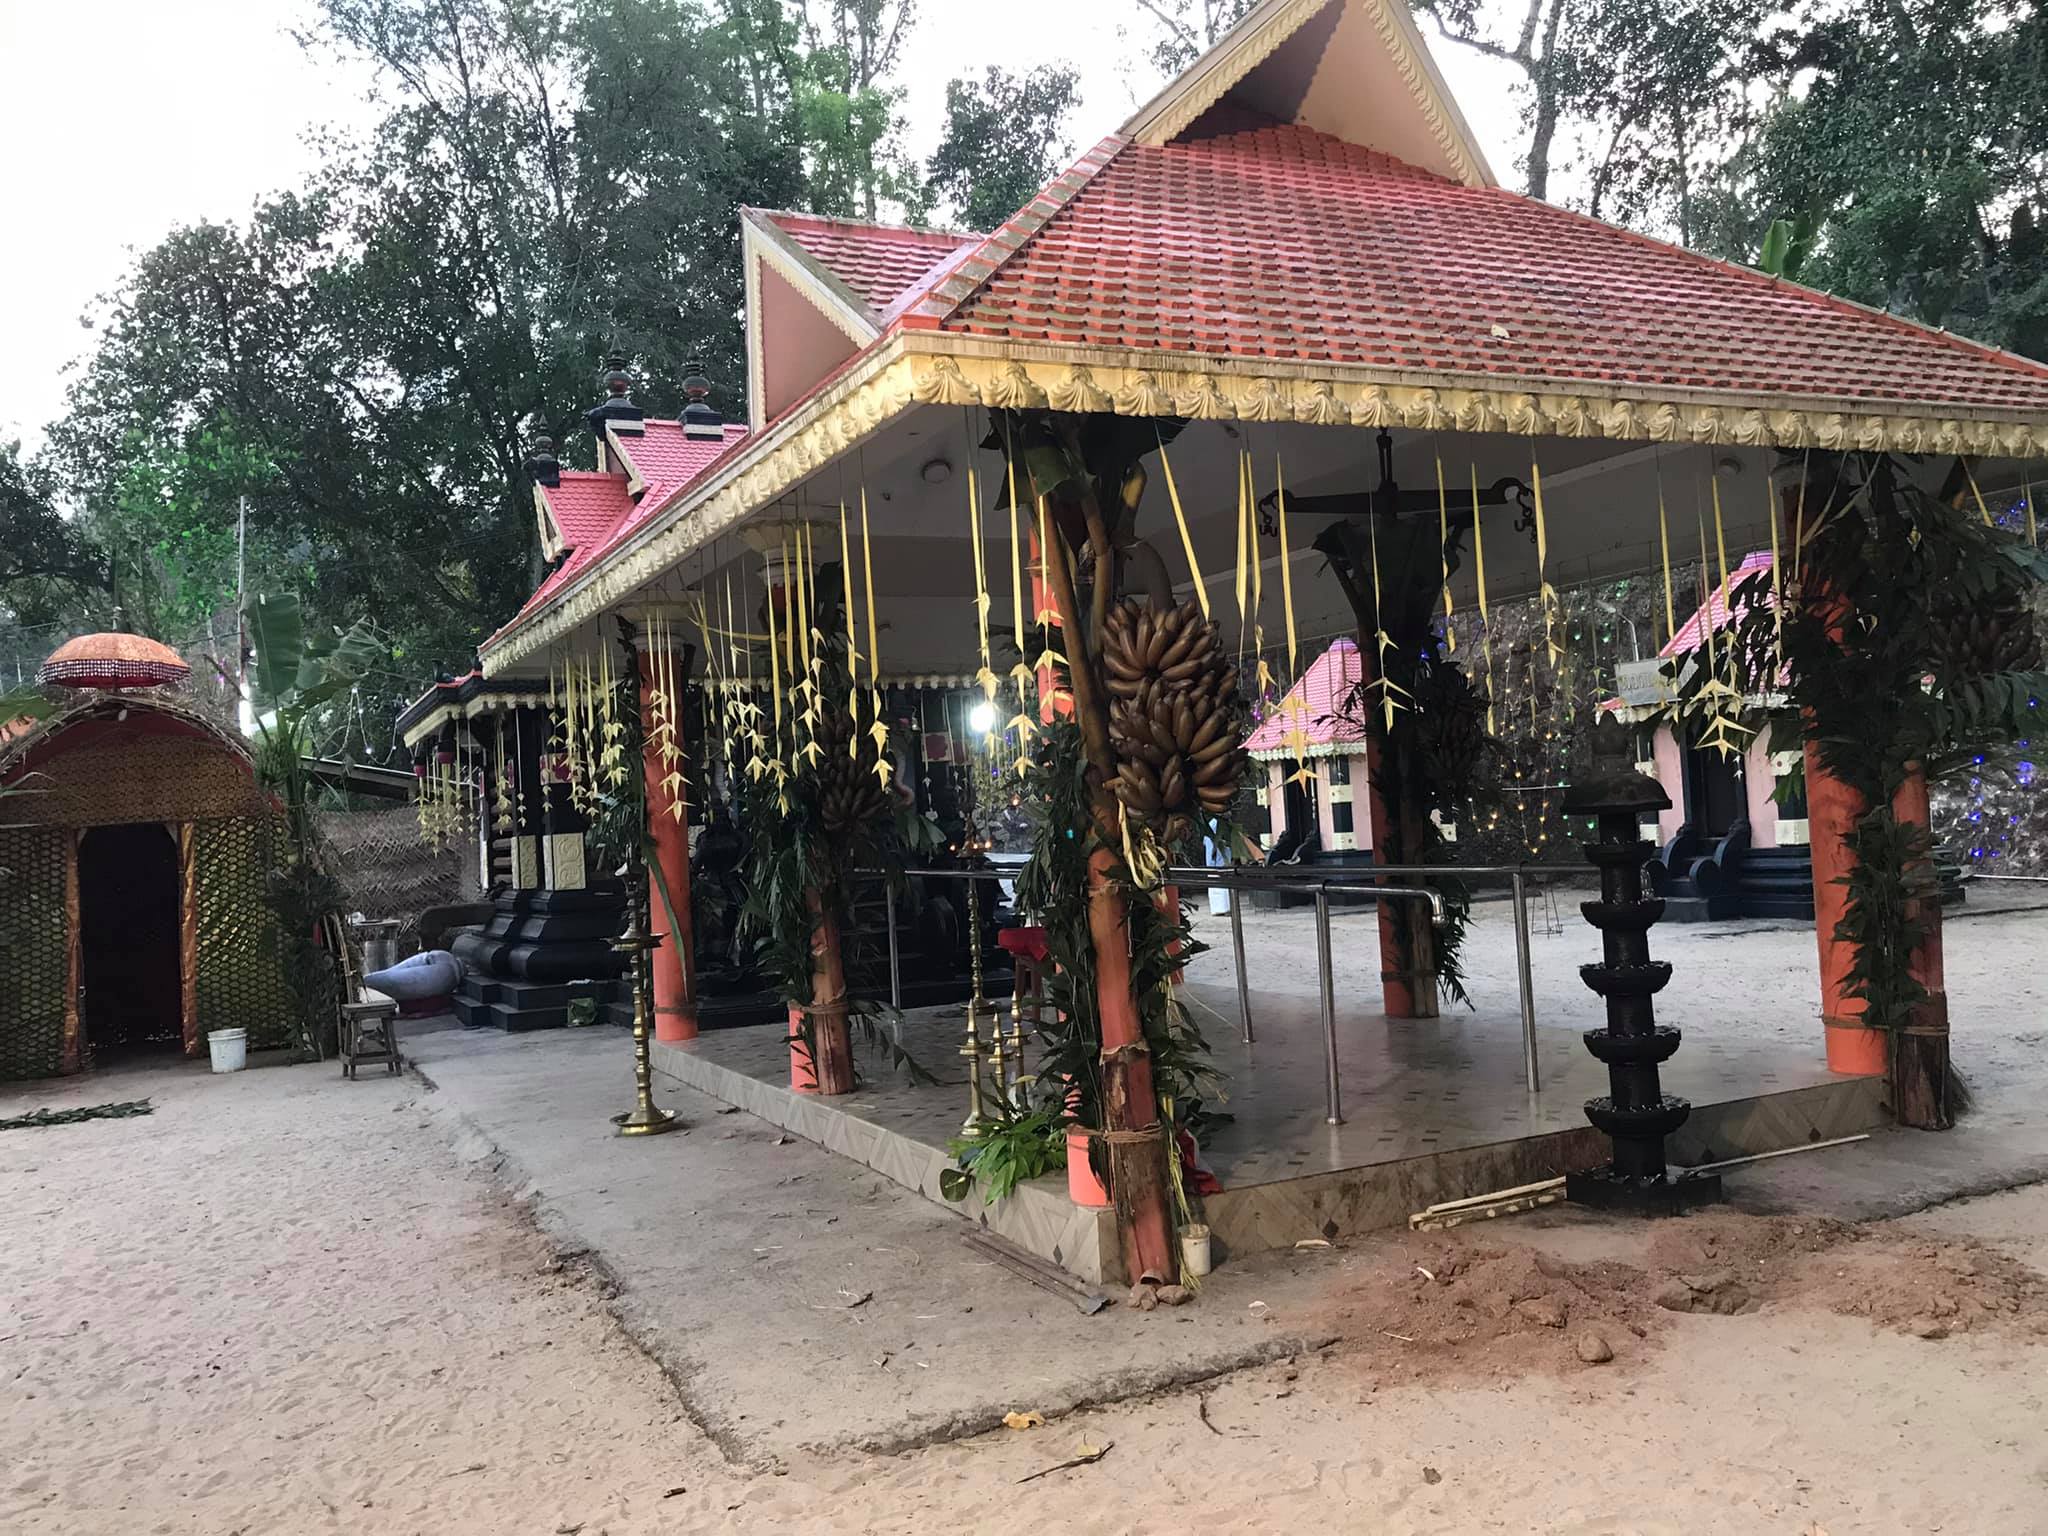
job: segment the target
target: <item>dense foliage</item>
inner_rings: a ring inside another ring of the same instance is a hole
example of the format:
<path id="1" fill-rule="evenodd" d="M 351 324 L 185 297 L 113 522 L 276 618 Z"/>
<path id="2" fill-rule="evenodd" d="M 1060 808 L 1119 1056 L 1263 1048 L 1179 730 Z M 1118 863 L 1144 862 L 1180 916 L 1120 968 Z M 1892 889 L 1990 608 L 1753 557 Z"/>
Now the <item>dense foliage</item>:
<path id="1" fill-rule="evenodd" d="M 101 333 L 42 452 L 30 461 L 0 447 L 0 602 L 13 625 L 114 621 L 179 642 L 233 641 L 240 510 L 247 505 L 246 590 L 297 590 L 324 624 L 376 616 L 393 629 L 393 658 L 364 681 L 384 717 L 437 666 L 463 671 L 476 641 L 516 611 L 537 576 L 531 501 L 523 470 L 533 437 L 545 433 L 589 460 L 578 416 L 599 398 L 600 360 L 614 350 L 634 359 L 636 400 L 652 414 L 676 414 L 688 362 L 701 357 L 727 414 L 744 410 L 738 210 L 745 204 L 862 217 L 943 214 L 982 223 L 1007 215 L 1066 152 L 1059 119 L 1072 104 L 1071 78 L 1054 71 L 957 83 L 931 184 L 905 154 L 898 67 L 916 5 L 893 0 L 322 0 L 304 46 L 376 70 L 379 119 L 359 136 L 327 135 L 320 169 L 303 184 L 261 199 L 245 220 L 180 227 L 142 256 L 100 310 Z M 29 666 L 50 646 L 31 632 L 12 642 Z"/>

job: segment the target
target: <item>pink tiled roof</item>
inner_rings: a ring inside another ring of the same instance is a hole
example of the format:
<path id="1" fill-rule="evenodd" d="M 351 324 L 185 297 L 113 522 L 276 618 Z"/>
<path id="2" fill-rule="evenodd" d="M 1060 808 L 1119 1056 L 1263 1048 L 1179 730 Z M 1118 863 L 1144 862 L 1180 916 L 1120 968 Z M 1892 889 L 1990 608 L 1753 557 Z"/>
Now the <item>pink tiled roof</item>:
<path id="1" fill-rule="evenodd" d="M 1956 407 L 2048 410 L 2048 368 L 1666 244 L 1501 189 L 1468 187 L 1307 128 L 1273 125 L 1160 146 L 1110 140 L 923 296 L 904 323 L 1029 343 L 1067 343 L 1352 364 L 1431 375 L 1451 374 L 1827 398 L 1903 400 Z"/>
<path id="2" fill-rule="evenodd" d="M 545 605 L 575 577 L 609 553 L 677 493 L 709 469 L 748 434 L 746 426 L 726 423 L 722 441 L 685 438 L 679 422 L 649 419 L 641 438 L 621 437 L 621 444 L 648 487 L 637 501 L 628 491 L 625 475 L 562 470 L 558 487 L 541 487 L 568 549 L 567 555 L 531 595 L 518 614 L 491 638 L 508 632 Z"/>
<path id="3" fill-rule="evenodd" d="M 1659 652 L 1660 659 L 1691 653 L 1702 645 L 1707 626 L 1717 635 L 1729 622 L 1729 600 L 1731 592 L 1755 580 L 1761 583 L 1761 591 L 1751 597 L 1751 602 L 1760 599 L 1766 610 L 1776 605 L 1776 599 L 1767 577 L 1774 563 L 1771 551 L 1758 551 L 1747 556 L 1723 585 L 1719 586 Z"/>
<path id="4" fill-rule="evenodd" d="M 748 432 L 742 424 L 726 424 L 721 439 L 686 437 L 679 421 L 648 419 L 641 437 L 620 437 L 620 445 L 650 490 L 641 503 L 646 507 L 655 496 L 655 487 L 662 486 L 671 491 L 696 479 Z"/>
<path id="5" fill-rule="evenodd" d="M 1362 722 L 1338 716 L 1341 708 L 1363 677 L 1362 661 L 1355 641 L 1339 637 L 1316 659 L 1283 699 L 1245 739 L 1244 750 L 1254 753 L 1287 751 L 1290 735 L 1297 730 L 1305 733 L 1310 748 L 1364 743 L 1365 735 Z"/>
<path id="6" fill-rule="evenodd" d="M 922 287 L 942 264 L 949 262 L 964 247 L 978 243 L 978 237 L 943 231 L 927 231 L 781 212 L 763 214 L 814 260 L 855 294 L 878 319 L 890 312 L 901 297 Z"/>

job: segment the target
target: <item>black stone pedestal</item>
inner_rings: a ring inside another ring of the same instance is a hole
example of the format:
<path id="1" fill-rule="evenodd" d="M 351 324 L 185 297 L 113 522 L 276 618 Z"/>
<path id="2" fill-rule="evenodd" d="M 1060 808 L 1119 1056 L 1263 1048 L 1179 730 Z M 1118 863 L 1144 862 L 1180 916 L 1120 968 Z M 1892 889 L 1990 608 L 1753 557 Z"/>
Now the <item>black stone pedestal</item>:
<path id="1" fill-rule="evenodd" d="M 1649 959 L 1647 932 L 1663 914 L 1665 902 L 1644 892 L 1643 870 L 1657 849 L 1640 835 L 1639 817 L 1670 806 L 1660 785 L 1632 768 L 1625 742 L 1595 758 L 1594 772 L 1576 780 L 1563 801 L 1565 815 L 1594 817 L 1598 839 L 1584 846 L 1587 858 L 1601 873 L 1601 898 L 1581 904 L 1585 917 L 1603 936 L 1603 960 L 1580 968 L 1583 980 L 1606 1001 L 1607 1026 L 1584 1034 L 1586 1047 L 1608 1069 L 1610 1093 L 1585 1103 L 1588 1119 L 1613 1142 L 1613 1160 L 1604 1168 L 1567 1177 L 1567 1198 L 1586 1205 L 1643 1214 L 1671 1214 L 1721 1198 L 1718 1176 L 1672 1181 L 1665 1164 L 1665 1138 L 1689 1118 L 1689 1102 L 1662 1092 L 1659 1068 L 1680 1048 L 1681 1031 L 1655 1023 L 1654 998 L 1671 980 L 1671 965 Z"/>

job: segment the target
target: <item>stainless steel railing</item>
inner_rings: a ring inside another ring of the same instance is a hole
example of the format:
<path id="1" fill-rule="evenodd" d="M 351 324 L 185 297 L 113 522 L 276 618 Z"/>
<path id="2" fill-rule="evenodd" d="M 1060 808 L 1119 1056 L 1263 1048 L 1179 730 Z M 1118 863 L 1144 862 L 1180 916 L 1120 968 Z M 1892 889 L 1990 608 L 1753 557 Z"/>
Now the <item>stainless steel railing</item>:
<path id="1" fill-rule="evenodd" d="M 1426 900 L 1436 921 L 1445 915 L 1441 894 L 1425 886 L 1380 884 L 1382 879 L 1447 878 L 1508 880 L 1513 910 L 1517 974 L 1526 1089 L 1532 1094 L 1540 1091 L 1530 940 L 1528 882 L 1532 876 L 1581 875 L 1586 871 L 1574 866 L 1376 866 L 1333 871 L 1311 878 L 1249 871 L 1244 868 L 1173 867 L 1164 872 L 1165 881 L 1185 888 L 1309 895 L 1314 901 L 1318 954 L 1319 999 L 1325 1046 L 1326 1122 L 1334 1126 L 1343 1123 L 1330 925 L 1331 892 L 1383 901 Z M 1240 901 L 1233 899 L 1230 912 L 1238 1003 L 1243 1044 L 1255 1043 Z M 1016 879 L 1017 871 L 991 869 L 909 869 L 904 876 L 1001 882 Z M 897 916 L 893 899 L 886 902 L 891 1005 L 902 1006 Z"/>

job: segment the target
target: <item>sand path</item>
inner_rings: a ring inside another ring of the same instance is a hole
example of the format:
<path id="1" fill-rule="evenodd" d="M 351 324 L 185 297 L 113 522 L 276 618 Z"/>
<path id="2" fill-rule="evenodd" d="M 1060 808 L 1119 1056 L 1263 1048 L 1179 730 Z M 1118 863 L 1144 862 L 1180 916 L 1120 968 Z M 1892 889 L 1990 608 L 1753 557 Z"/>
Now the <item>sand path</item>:
<path id="1" fill-rule="evenodd" d="M 1604 1367 L 1455 1381 L 1415 1373 L 1397 1340 L 1373 1339 L 1192 1391 L 910 1455 L 798 1463 L 779 1475 L 731 1465 L 680 1413 L 669 1382 L 610 1322 L 599 1279 L 554 1258 L 504 1193 L 457 1162 L 428 1095 L 411 1079 L 337 1085 L 331 1068 L 256 1070 L 231 1079 L 162 1072 L 0 1097 L 0 1109 L 154 1094 L 151 1117 L 0 1134 L 0 1531 L 31 1533 L 573 1533 L 989 1530 L 1047 1523 L 1067 1532 L 1270 1531 L 1670 1533 L 2037 1532 L 2048 1530 L 2048 1347 L 2005 1331 L 1927 1342 L 1853 1320 L 1782 1306 L 1739 1317 L 1674 1317 L 1655 1349 Z M 2037 1263 L 2048 1254 L 2048 1190 L 2036 1188 L 1939 1213 L 1943 1233 L 1978 1232 Z M 1110 1441 L 1101 1464 L 1018 1485 L 1026 1474 Z M 1332 1256 L 1333 1286 L 1370 1260 L 1364 1252 Z"/>

